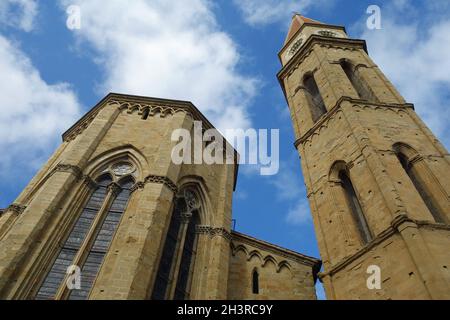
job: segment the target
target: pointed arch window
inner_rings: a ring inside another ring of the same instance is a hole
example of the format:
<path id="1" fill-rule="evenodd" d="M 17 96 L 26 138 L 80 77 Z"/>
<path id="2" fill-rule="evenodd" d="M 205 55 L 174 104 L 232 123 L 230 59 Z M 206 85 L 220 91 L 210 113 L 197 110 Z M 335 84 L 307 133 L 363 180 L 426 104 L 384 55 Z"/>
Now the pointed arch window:
<path id="1" fill-rule="evenodd" d="M 440 223 L 444 223 L 446 222 L 441 213 L 438 206 L 435 202 L 433 198 L 429 193 L 427 188 L 421 181 L 419 174 L 414 170 L 412 160 L 417 159 L 420 159 L 419 155 L 411 148 L 403 145 L 394 146 L 396 153 L 397 157 L 404 170 L 410 179 L 414 186 L 420 196 L 436 222 Z M 413 153 L 414 151 L 415 155 L 411 160 L 406 154 L 409 153 Z"/>
<path id="2" fill-rule="evenodd" d="M 113 182 L 114 173 L 107 173 L 100 176 L 96 181 L 96 188 L 90 197 L 60 250 L 37 293 L 34 299 L 41 300 L 66 299 L 79 300 L 87 299 L 91 290 L 124 212 L 130 197 L 132 188 L 135 183 L 133 176 L 126 176 L 117 183 Z M 66 284 L 68 277 L 67 271 L 70 266 L 79 267 L 81 272 L 81 288 L 70 290 Z"/>
<path id="3" fill-rule="evenodd" d="M 177 196 L 173 210 L 163 249 L 155 282 L 152 293 L 152 299 L 157 300 L 173 299 L 176 300 L 185 300 L 190 298 L 190 290 L 195 262 L 197 242 L 197 235 L 196 231 L 197 227 L 200 223 L 199 213 L 200 205 L 197 198 L 191 190 L 186 190 Z"/>
<path id="4" fill-rule="evenodd" d="M 314 123 L 323 115 L 327 112 L 326 108 L 318 87 L 315 79 L 313 74 L 310 73 L 305 76 L 303 80 L 303 84 L 309 96 L 311 113 Z"/>
<path id="5" fill-rule="evenodd" d="M 147 120 L 149 117 L 150 113 L 150 109 L 148 108 L 147 108 L 143 111 L 142 116 L 142 120 Z"/>
<path id="6" fill-rule="evenodd" d="M 99 271 L 113 239 L 114 234 L 117 229 L 125 210 L 130 197 L 132 188 L 135 183 L 133 179 L 129 177 L 119 182 L 118 187 L 115 191 L 117 195 L 113 201 L 104 218 L 95 236 L 95 240 L 87 255 L 85 262 L 81 271 L 82 275 L 81 282 L 81 290 L 72 290 L 69 296 L 69 300 L 83 300 L 87 299 Z"/>
<path id="7" fill-rule="evenodd" d="M 256 268 L 252 273 L 252 293 L 255 294 L 259 294 L 259 274 Z"/>
<path id="8" fill-rule="evenodd" d="M 352 63 L 345 59 L 341 59 L 340 62 L 341 67 L 357 93 L 360 99 L 377 102 L 375 101 L 377 101 L 376 97 L 372 94 L 366 84 L 363 82 L 355 71 L 355 69 Z"/>
<path id="9" fill-rule="evenodd" d="M 367 222 L 361 205 L 353 185 L 346 171 L 342 169 L 339 173 L 339 178 L 341 182 L 343 190 L 344 190 L 349 209 L 350 209 L 353 219 L 354 220 L 361 239 L 364 244 L 366 244 L 372 240 L 372 235 Z"/>

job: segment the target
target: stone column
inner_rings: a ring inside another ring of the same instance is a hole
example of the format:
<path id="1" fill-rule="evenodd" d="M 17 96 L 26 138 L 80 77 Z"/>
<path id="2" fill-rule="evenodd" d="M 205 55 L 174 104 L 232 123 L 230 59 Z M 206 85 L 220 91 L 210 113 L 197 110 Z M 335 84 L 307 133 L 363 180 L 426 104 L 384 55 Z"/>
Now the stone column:
<path id="1" fill-rule="evenodd" d="M 223 300 L 227 299 L 228 280 L 229 270 L 230 244 L 231 238 L 228 232 L 222 229 L 215 229 L 212 236 L 209 240 L 210 254 L 208 264 L 208 272 L 205 291 L 205 295 L 204 299 L 211 300 Z"/>

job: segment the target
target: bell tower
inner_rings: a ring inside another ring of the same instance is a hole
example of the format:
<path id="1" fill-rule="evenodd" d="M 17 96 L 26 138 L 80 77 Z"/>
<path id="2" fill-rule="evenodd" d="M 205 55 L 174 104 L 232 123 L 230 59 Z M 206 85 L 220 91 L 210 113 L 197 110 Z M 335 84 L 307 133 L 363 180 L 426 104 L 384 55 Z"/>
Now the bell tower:
<path id="1" fill-rule="evenodd" d="M 344 27 L 329 25 L 295 14 L 286 40 L 279 55 L 282 65 L 278 77 L 289 106 L 296 138 L 295 145 L 301 157 L 302 169 L 324 268 L 320 276 L 329 299 L 450 299 L 450 200 L 450 154 L 417 115 L 412 104 L 408 104 L 368 55 L 365 41 L 349 38 Z"/>

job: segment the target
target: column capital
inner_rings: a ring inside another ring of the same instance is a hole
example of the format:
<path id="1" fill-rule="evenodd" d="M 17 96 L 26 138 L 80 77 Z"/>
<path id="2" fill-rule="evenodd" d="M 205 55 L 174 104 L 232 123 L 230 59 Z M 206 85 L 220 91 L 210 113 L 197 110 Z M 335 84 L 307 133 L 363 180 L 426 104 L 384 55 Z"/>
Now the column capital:
<path id="1" fill-rule="evenodd" d="M 135 191 L 144 189 L 145 185 L 145 183 L 141 181 L 136 183 L 135 183 L 133 187 L 131 189 L 131 193 L 134 193 Z"/>
<path id="2" fill-rule="evenodd" d="M 117 196 L 122 190 L 121 186 L 114 182 L 108 185 L 108 191 L 110 192 L 115 196 Z"/>
<path id="3" fill-rule="evenodd" d="M 79 179 L 83 178 L 83 174 L 81 168 L 77 166 L 69 164 L 60 163 L 53 169 L 53 173 L 58 172 L 64 172 L 73 174 L 78 179 Z"/>
<path id="4" fill-rule="evenodd" d="M 85 174 L 82 178 L 82 184 L 92 190 L 95 190 L 98 186 L 98 185 L 90 176 L 86 175 Z"/>
<path id="5" fill-rule="evenodd" d="M 16 213 L 14 214 L 21 215 L 25 210 L 26 208 L 27 207 L 19 204 L 14 203 L 10 205 L 5 211 L 6 212 L 10 211 L 11 212 Z"/>

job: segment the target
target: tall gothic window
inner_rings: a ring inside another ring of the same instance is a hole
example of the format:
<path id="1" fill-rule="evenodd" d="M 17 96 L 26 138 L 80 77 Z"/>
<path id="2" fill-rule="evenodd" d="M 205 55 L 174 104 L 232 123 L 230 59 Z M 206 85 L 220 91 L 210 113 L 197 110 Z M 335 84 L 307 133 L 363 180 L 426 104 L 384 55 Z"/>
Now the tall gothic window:
<path id="1" fill-rule="evenodd" d="M 418 193 L 429 210 L 433 217 L 435 221 L 441 223 L 445 222 L 440 212 L 437 207 L 434 203 L 432 198 L 428 192 L 425 186 L 421 183 L 419 178 L 414 171 L 411 164 L 410 164 L 407 156 L 401 152 L 397 152 L 397 157 L 401 164 L 403 168 L 409 177 L 416 189 Z"/>
<path id="2" fill-rule="evenodd" d="M 367 87 L 365 84 L 355 72 L 354 67 L 350 62 L 344 59 L 340 61 L 340 64 L 347 77 L 356 91 L 360 99 L 366 100 L 369 101 L 377 101 L 377 100 Z"/>
<path id="3" fill-rule="evenodd" d="M 200 223 L 199 212 L 199 203 L 193 192 L 186 189 L 182 194 L 177 196 L 168 229 L 152 294 L 152 299 L 157 300 L 173 299 L 176 300 L 185 300 L 190 298 L 190 283 L 191 285 L 196 253 L 197 240 L 196 229 Z"/>
<path id="4" fill-rule="evenodd" d="M 199 224 L 198 212 L 194 211 L 189 221 L 182 254 L 182 256 L 179 270 L 174 299 L 177 300 L 184 300 L 188 299 L 190 295 L 189 288 L 193 273 L 193 265 L 196 255 L 196 228 Z"/>
<path id="5" fill-rule="evenodd" d="M 342 186 L 345 192 L 347 202 L 355 222 L 362 241 L 365 245 L 372 240 L 372 236 L 360 203 L 352 183 L 347 173 L 343 169 L 339 174 L 339 179 L 341 180 Z"/>
<path id="6" fill-rule="evenodd" d="M 87 255 L 84 265 L 82 269 L 81 288 L 80 290 L 72 290 L 68 300 L 83 300 L 87 299 L 105 257 L 112 241 L 116 230 L 125 211 L 131 192 L 134 182 L 133 178 L 127 178 L 119 183 L 119 189 L 116 197 L 113 201 L 105 216 L 103 222 L 99 228 L 95 237 L 95 240 Z"/>
<path id="7" fill-rule="evenodd" d="M 134 179 L 130 176 L 124 178 L 117 183 L 113 182 L 114 173 L 119 177 L 132 167 L 127 164 L 121 164 L 121 166 L 116 166 L 112 174 L 108 173 L 104 174 L 97 179 L 97 187 L 87 202 L 70 233 L 60 250 L 55 260 L 38 291 L 35 299 L 40 300 L 66 299 L 81 300 L 87 299 L 97 276 L 128 202 L 131 193 L 131 189 L 134 184 Z M 70 290 L 66 285 L 68 268 L 73 266 L 81 268 L 81 289 Z"/>
<path id="8" fill-rule="evenodd" d="M 259 274 L 257 270 L 255 269 L 252 274 L 252 293 L 255 294 L 259 294 Z"/>
<path id="9" fill-rule="evenodd" d="M 310 103 L 310 107 L 313 120 L 315 122 L 324 114 L 327 112 L 324 102 L 321 95 L 314 77 L 312 74 L 307 74 L 304 79 L 304 86 L 309 95 Z"/>

